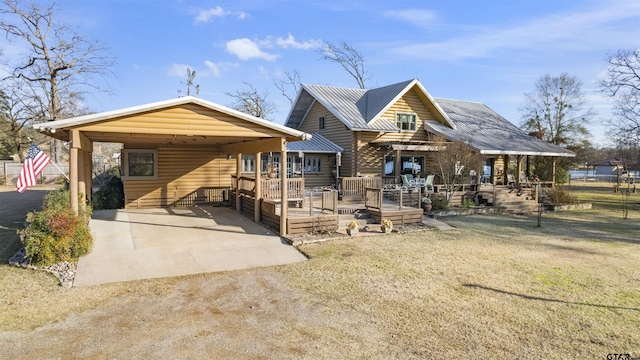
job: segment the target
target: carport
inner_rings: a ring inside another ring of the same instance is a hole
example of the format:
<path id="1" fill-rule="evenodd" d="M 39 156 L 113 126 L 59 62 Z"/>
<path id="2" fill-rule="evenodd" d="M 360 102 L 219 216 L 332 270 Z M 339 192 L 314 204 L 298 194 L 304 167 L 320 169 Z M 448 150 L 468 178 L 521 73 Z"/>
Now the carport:
<path id="1" fill-rule="evenodd" d="M 85 286 L 116 282 L 214 272 L 287 264 L 307 259 L 294 248 L 284 243 L 279 236 L 229 208 L 208 206 L 181 208 L 95 210 L 90 226 L 94 241 L 94 248 L 91 253 L 79 259 L 74 286 Z"/>
<path id="2" fill-rule="evenodd" d="M 243 168 L 243 154 L 253 154 L 255 182 L 260 184 L 261 168 L 260 160 L 262 152 L 278 152 L 282 160 L 287 158 L 287 142 L 311 139 L 310 135 L 266 120 L 254 117 L 196 97 L 188 96 L 155 103 L 68 119 L 43 123 L 33 126 L 43 133 L 69 143 L 70 149 L 70 194 L 72 206 L 77 213 L 79 207 L 85 206 L 85 202 L 75 202 L 79 195 L 89 202 L 91 195 L 93 142 L 111 142 L 124 144 L 122 156 L 122 177 L 125 195 L 125 208 L 187 207 L 219 198 L 234 183 L 236 190 Z M 281 206 L 280 235 L 286 235 L 287 205 L 285 200 Z M 261 219 L 260 187 L 256 188 L 254 221 Z M 285 171 L 281 171 L 280 193 L 282 198 L 287 198 L 288 191 Z M 235 194 L 236 210 L 240 210 L 240 191 Z"/>

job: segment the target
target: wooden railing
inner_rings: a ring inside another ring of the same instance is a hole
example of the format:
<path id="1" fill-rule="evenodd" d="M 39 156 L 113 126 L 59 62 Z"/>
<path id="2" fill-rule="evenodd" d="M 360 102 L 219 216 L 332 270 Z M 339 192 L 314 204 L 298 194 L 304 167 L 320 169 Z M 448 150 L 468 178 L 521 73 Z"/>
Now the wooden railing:
<path id="1" fill-rule="evenodd" d="M 382 177 L 346 177 L 340 179 L 340 188 L 342 192 L 343 196 L 358 196 L 365 197 L 365 188 L 382 188 Z"/>
<path id="2" fill-rule="evenodd" d="M 365 190 L 365 207 L 367 208 L 382 209 L 383 189 L 366 187 Z"/>
<path id="3" fill-rule="evenodd" d="M 281 199 L 281 179 L 263 179 L 262 182 L 262 198 L 267 199 Z M 288 198 L 290 199 L 302 199 L 304 196 L 304 178 L 287 178 Z"/>
<path id="4" fill-rule="evenodd" d="M 334 214 L 337 212 L 338 204 L 338 191 L 336 190 L 330 190 L 326 189 L 328 190 L 323 190 L 322 195 L 322 210 L 329 210 L 333 212 Z"/>

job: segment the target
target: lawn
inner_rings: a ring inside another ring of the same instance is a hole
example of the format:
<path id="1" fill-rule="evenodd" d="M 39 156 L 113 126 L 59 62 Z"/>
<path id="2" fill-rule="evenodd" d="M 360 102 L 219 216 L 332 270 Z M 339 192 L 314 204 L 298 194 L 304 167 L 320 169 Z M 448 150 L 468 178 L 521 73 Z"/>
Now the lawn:
<path id="1" fill-rule="evenodd" d="M 170 357 L 299 358 L 606 358 L 609 353 L 628 353 L 640 358 L 640 194 L 631 194 L 632 206 L 628 219 L 623 221 L 618 196 L 608 187 L 572 187 L 581 199 L 594 199 L 594 210 L 544 214 L 541 228 L 536 227 L 536 216 L 482 216 L 458 217 L 444 220 L 458 229 L 446 232 L 431 231 L 383 236 L 349 238 L 299 247 L 311 260 L 286 266 L 63 290 L 44 275 L 1 266 L 0 286 L 3 299 L 0 342 L 7 344 L 3 354 L 9 357 L 100 358 Z"/>

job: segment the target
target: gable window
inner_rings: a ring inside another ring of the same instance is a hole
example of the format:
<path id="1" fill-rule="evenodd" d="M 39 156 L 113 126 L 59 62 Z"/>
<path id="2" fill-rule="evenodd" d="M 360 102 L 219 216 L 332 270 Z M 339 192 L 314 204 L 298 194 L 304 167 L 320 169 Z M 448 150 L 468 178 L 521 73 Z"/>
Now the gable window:
<path id="1" fill-rule="evenodd" d="M 305 156 L 304 159 L 305 166 L 304 169 L 305 173 L 317 173 L 321 172 L 321 157 L 319 156 Z"/>
<path id="2" fill-rule="evenodd" d="M 415 131 L 416 129 L 416 114 L 412 113 L 396 113 L 396 126 L 402 130 L 411 131 Z"/>
<path id="3" fill-rule="evenodd" d="M 325 129 L 325 117 L 319 117 L 318 128 L 321 130 Z"/>
<path id="4" fill-rule="evenodd" d="M 157 150 L 143 149 L 123 149 L 123 170 L 124 168 L 123 178 L 130 180 L 156 180 L 158 176 Z"/>

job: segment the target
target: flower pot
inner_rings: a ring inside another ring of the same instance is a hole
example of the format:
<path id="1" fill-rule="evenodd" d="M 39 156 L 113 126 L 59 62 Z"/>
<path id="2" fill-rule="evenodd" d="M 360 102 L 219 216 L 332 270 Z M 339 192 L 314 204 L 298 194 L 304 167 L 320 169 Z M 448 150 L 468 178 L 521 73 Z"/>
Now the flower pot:
<path id="1" fill-rule="evenodd" d="M 384 233 L 391 233 L 393 229 L 392 227 L 388 227 L 382 226 L 381 229 Z"/>
<path id="2" fill-rule="evenodd" d="M 359 230 L 360 229 L 353 229 L 347 228 L 347 231 L 348 235 L 353 236 L 358 234 Z"/>
<path id="3" fill-rule="evenodd" d="M 426 212 L 431 211 L 432 207 L 432 205 L 430 204 L 426 204 L 422 206 L 424 211 Z"/>

